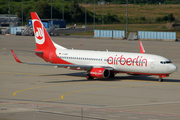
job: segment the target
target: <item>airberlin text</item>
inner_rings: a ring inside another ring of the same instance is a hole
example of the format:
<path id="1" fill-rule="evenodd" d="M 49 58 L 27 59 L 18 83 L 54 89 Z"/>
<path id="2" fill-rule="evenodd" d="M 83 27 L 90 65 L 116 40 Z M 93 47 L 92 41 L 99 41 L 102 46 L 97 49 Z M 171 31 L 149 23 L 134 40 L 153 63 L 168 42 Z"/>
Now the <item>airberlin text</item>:
<path id="1" fill-rule="evenodd" d="M 143 66 L 147 67 L 147 59 L 145 58 L 142 57 L 144 56 L 138 56 L 135 58 L 130 58 L 132 57 L 126 58 L 122 55 L 120 56 L 122 57 L 120 57 L 116 55 L 115 57 L 111 57 L 113 56 L 108 57 L 107 62 L 108 64 L 113 65 L 125 65 L 125 64 L 129 66 Z"/>
<path id="2" fill-rule="evenodd" d="M 43 37 L 42 29 L 38 27 L 37 28 L 36 37 Z"/>

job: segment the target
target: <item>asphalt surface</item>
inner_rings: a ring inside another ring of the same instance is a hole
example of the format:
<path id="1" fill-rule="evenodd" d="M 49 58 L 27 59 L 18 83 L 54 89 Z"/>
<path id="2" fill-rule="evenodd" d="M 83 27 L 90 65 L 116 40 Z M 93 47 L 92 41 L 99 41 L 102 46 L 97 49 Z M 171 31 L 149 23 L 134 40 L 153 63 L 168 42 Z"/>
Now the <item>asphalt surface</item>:
<path id="1" fill-rule="evenodd" d="M 10 36 L 0 35 L 0 120 L 47 120 L 51 119 L 56 120 L 62 119 L 73 120 L 100 120 L 98 119 L 107 120 L 135 120 L 180 120 L 180 74 L 179 70 L 168 77 L 164 78 L 164 82 L 158 82 L 158 76 L 132 76 L 125 74 L 117 74 L 115 78 L 106 80 L 102 79 L 86 80 L 86 71 L 77 71 L 61 68 L 56 68 L 48 66 L 41 66 L 20 64 L 15 61 L 10 51 L 12 49 L 33 50 L 37 48 L 34 40 L 34 36 L 22 36 L 8 35 Z M 139 45 L 138 41 L 115 40 L 109 39 L 94 39 L 90 37 L 75 37 L 71 36 L 67 37 L 60 36 L 62 37 L 52 37 L 55 43 L 59 44 L 67 48 L 79 49 L 102 50 L 130 52 L 139 52 Z M 142 41 L 142 42 L 147 53 L 161 55 L 171 60 L 176 66 L 180 68 L 180 42 L 148 41 Z M 42 59 L 38 58 L 33 52 L 14 51 L 21 61 L 30 62 L 46 63 Z"/>

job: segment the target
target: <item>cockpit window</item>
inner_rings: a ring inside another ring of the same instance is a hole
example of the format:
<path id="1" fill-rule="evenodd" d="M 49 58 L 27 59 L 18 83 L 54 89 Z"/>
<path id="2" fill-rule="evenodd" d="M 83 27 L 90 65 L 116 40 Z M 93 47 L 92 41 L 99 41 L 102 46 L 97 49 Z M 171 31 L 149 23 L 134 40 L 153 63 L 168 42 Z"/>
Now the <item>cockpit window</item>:
<path id="1" fill-rule="evenodd" d="M 161 64 L 169 64 L 173 62 L 170 61 L 160 61 Z"/>
<path id="2" fill-rule="evenodd" d="M 167 65 L 169 63 L 173 63 L 170 61 L 166 61 Z"/>

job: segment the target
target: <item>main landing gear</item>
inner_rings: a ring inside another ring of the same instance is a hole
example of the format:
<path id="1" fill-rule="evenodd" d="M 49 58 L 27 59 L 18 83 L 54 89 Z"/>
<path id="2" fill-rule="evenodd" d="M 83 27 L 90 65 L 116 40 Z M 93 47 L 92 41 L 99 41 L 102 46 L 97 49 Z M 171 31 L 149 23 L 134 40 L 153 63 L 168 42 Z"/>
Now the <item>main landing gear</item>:
<path id="1" fill-rule="evenodd" d="M 114 78 L 115 77 L 115 73 L 113 72 L 111 72 L 109 78 Z"/>
<path id="2" fill-rule="evenodd" d="M 159 80 L 159 82 L 163 82 L 163 78 L 160 77 Z"/>
<path id="3" fill-rule="evenodd" d="M 90 74 L 87 74 L 86 78 L 88 79 L 86 80 L 93 80 L 94 78 L 93 76 L 92 78 Z"/>
<path id="4" fill-rule="evenodd" d="M 87 75 L 86 76 L 87 80 L 93 80 L 95 78 L 90 75 L 90 71 L 87 71 Z"/>

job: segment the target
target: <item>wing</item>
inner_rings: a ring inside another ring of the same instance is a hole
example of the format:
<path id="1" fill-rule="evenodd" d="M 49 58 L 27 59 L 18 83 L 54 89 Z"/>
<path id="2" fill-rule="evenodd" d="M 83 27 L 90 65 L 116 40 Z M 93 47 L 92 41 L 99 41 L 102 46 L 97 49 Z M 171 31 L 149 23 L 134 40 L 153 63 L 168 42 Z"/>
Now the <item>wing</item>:
<path id="1" fill-rule="evenodd" d="M 71 69 L 84 70 L 90 70 L 94 67 L 93 66 L 87 65 L 76 65 L 62 64 L 52 64 L 38 63 L 27 63 L 25 64 L 32 65 L 40 65 L 53 66 L 58 67 L 56 68 L 62 67 Z"/>
<path id="2" fill-rule="evenodd" d="M 90 70 L 94 67 L 91 65 L 77 65 L 63 64 L 52 64 L 38 63 L 32 63 L 24 62 L 20 61 L 18 57 L 16 55 L 12 49 L 11 50 L 11 51 L 16 61 L 16 62 L 30 65 L 42 65 L 49 66 L 62 67 L 71 69 L 84 70 Z M 105 68 L 109 70 L 113 70 L 113 68 L 108 66 L 98 66 L 101 67 Z"/>
<path id="3" fill-rule="evenodd" d="M 43 51 L 39 51 L 29 50 L 25 50 L 15 49 L 13 49 L 17 51 L 30 52 L 39 53 L 43 53 Z M 12 49 L 11 50 L 12 52 Z"/>

